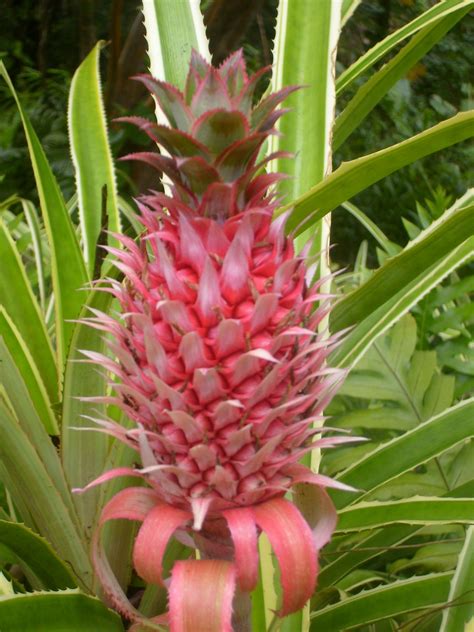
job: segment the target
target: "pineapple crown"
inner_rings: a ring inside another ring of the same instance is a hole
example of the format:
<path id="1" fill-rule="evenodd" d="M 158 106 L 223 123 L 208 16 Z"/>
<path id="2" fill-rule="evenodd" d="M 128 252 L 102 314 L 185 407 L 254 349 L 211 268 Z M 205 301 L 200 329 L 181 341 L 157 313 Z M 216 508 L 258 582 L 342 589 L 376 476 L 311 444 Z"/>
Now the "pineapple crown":
<path id="1" fill-rule="evenodd" d="M 263 172 L 264 166 L 271 160 L 285 154 L 278 151 L 258 161 L 261 148 L 268 136 L 276 133 L 275 122 L 288 110 L 275 108 L 297 87 L 288 87 L 264 97 L 254 108 L 253 103 L 256 86 L 263 75 L 270 71 L 271 67 L 264 68 L 249 78 L 241 49 L 232 54 L 217 68 L 213 68 L 193 49 L 190 66 L 183 93 L 175 86 L 146 75 L 136 76 L 152 93 L 169 122 L 169 126 L 154 123 L 142 117 L 125 117 L 117 120 L 135 124 L 163 148 L 169 155 L 147 152 L 134 153 L 122 158 L 143 161 L 165 174 L 171 180 L 173 198 L 185 203 L 195 214 L 220 220 L 239 214 L 251 206 L 257 206 L 266 197 L 269 187 L 284 176 L 276 173 L 268 174 Z"/>

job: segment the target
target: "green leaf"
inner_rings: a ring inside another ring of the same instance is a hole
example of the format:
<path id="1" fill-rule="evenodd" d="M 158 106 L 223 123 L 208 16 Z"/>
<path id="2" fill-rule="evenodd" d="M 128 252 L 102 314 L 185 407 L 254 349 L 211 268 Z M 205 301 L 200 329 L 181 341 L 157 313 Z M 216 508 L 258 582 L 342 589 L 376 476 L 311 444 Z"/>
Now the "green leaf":
<path id="1" fill-rule="evenodd" d="M 474 435 L 474 398 L 462 402 L 425 422 L 408 432 L 382 445 L 345 470 L 338 479 L 361 490 L 355 493 L 336 491 L 333 495 L 338 506 L 342 508 L 357 501 L 357 500 L 397 477 L 438 455 L 468 438 Z"/>
<path id="2" fill-rule="evenodd" d="M 45 274 L 43 260 L 43 249 L 41 233 L 41 229 L 38 217 L 37 212 L 32 202 L 22 199 L 21 202 L 23 210 L 30 232 L 35 260 L 35 269 L 37 274 L 39 295 L 41 308 L 44 313 L 45 310 L 46 303 L 45 290 Z"/>
<path id="3" fill-rule="evenodd" d="M 474 601 L 473 597 L 474 579 L 474 528 L 472 525 L 467 531 L 464 545 L 458 559 L 458 564 L 452 581 L 448 598 L 448 607 L 443 612 L 443 617 L 440 632 L 457 632 L 461 630 L 468 630 L 474 618 Z"/>
<path id="4" fill-rule="evenodd" d="M 405 256 L 401 268 L 394 269 L 390 260 L 361 287 L 361 295 L 366 295 L 363 313 L 359 313 L 357 324 L 345 338 L 342 344 L 330 357 L 331 364 L 339 366 L 350 366 L 362 356 L 376 338 L 405 313 L 453 270 L 472 259 L 474 251 L 474 238 L 469 238 L 436 261 L 436 254 L 432 253 L 436 263 L 426 268 L 413 268 L 408 270 L 405 265 L 415 265 L 420 253 L 404 251 Z M 349 305 L 346 303 L 350 313 L 349 318 L 354 318 L 360 307 L 354 304 L 360 295 L 356 296 L 357 289 L 347 297 Z M 348 321 L 337 305 L 333 311 L 336 322 L 332 320 L 332 326 L 335 330 L 340 327 L 342 322 Z M 386 288 L 380 285 L 381 277 L 393 288 L 392 294 L 386 295 Z M 400 287 L 400 279 L 405 279 L 405 285 Z M 367 293 L 371 288 L 374 293 L 370 298 Z M 373 299 L 372 309 L 368 307 Z"/>
<path id="5" fill-rule="evenodd" d="M 331 325 L 336 331 L 354 325 L 362 320 L 419 275 L 420 271 L 427 270 L 440 259 L 448 254 L 474 232 L 474 205 L 466 208 L 458 210 L 451 214 L 444 214 L 440 220 L 426 230 L 413 242 L 399 254 L 391 258 L 385 265 L 378 269 L 368 282 L 341 300 L 332 310 Z"/>
<path id="6" fill-rule="evenodd" d="M 71 153 L 75 170 L 78 196 L 80 222 L 85 259 L 90 275 L 94 274 L 94 267 L 97 254 L 97 243 L 101 229 L 106 228 L 111 231 L 120 232 L 120 219 L 118 209 L 114 167 L 108 139 L 99 72 L 99 63 L 100 51 L 105 43 L 99 42 L 92 50 L 76 71 L 72 79 L 69 97 L 68 123 Z M 102 227 L 102 188 L 106 186 L 107 200 L 106 208 L 107 216 L 107 227 Z M 119 245 L 108 235 L 108 244 Z"/>
<path id="7" fill-rule="evenodd" d="M 435 415 L 451 405 L 454 393 L 454 376 L 442 375 L 437 372 L 436 351 L 415 351 L 417 336 L 416 320 L 407 313 L 387 334 L 377 340 L 353 368 L 339 391 L 339 395 L 348 395 L 353 398 L 372 401 L 371 408 L 337 416 L 334 423 L 339 427 L 350 427 L 357 423 L 365 429 L 369 422 L 370 428 L 392 428 L 396 430 L 406 430 Z M 378 400 L 375 404 L 372 400 Z"/>
<path id="8" fill-rule="evenodd" d="M 39 371 L 49 396 L 54 403 L 58 400 L 58 378 L 53 349 L 39 307 L 28 281 L 25 270 L 12 238 L 0 220 L 0 260 L 2 272 L 0 276 L 0 302 L 14 323 L 17 330 L 27 344 L 31 355 Z M 2 336 L 9 334 L 2 328 Z"/>
<path id="9" fill-rule="evenodd" d="M 107 391 L 107 380 L 105 374 L 97 368 L 86 362 L 80 350 L 85 350 L 101 352 L 105 351 L 104 333 L 80 322 L 76 326 L 72 339 L 70 355 L 65 369 L 63 399 L 61 437 L 61 453 L 64 470 L 71 488 L 82 488 L 104 472 L 111 439 L 103 433 L 85 430 L 76 430 L 76 428 L 89 428 L 95 425 L 90 420 L 83 418 L 85 414 L 103 418 L 106 414 L 104 405 L 86 402 L 80 398 L 91 396 L 104 396 Z M 100 507 L 101 489 L 94 488 L 81 495 L 74 494 L 73 499 L 86 535 L 90 539 Z M 90 316 L 89 307 L 105 312 L 109 310 L 114 297 L 109 293 L 98 291 L 91 291 L 81 317 Z"/>
<path id="10" fill-rule="evenodd" d="M 31 570 L 42 585 L 42 587 L 51 589 L 72 588 L 77 586 L 77 582 L 70 570 L 56 554 L 46 540 L 22 524 L 0 520 L 0 544 L 14 555 L 20 565 L 25 566 L 27 570 Z"/>
<path id="11" fill-rule="evenodd" d="M 464 7 L 437 20 L 424 28 L 393 58 L 369 79 L 360 89 L 337 118 L 334 126 L 333 145 L 334 150 L 338 149 L 379 102 L 396 83 L 405 76 L 409 69 L 431 49 L 471 9 L 474 3 L 462 3 Z"/>
<path id="12" fill-rule="evenodd" d="M 341 26 L 345 25 L 361 2 L 361 0 L 342 0 L 341 13 Z"/>
<path id="13" fill-rule="evenodd" d="M 0 382 L 3 391 L 14 414 L 18 419 L 19 424 L 28 437 L 62 497 L 64 502 L 72 509 L 71 497 L 64 476 L 56 450 L 42 423 L 37 411 L 34 407 L 26 385 L 23 381 L 19 370 L 9 350 L 0 337 Z"/>
<path id="14" fill-rule="evenodd" d="M 329 0 L 319 0 L 317 12 L 312 3 L 305 0 L 280 0 L 274 46 L 274 70 L 272 76 L 272 91 L 276 92 L 290 85 L 305 85 L 306 87 L 291 94 L 285 101 L 285 106 L 292 110 L 278 122 L 280 134 L 269 138 L 268 153 L 280 151 L 293 153 L 292 159 L 282 158 L 272 163 L 272 169 L 288 174 L 289 178 L 279 183 L 278 193 L 293 200 L 315 183 L 321 181 L 331 168 L 331 133 L 335 109 L 335 54 L 340 28 L 340 3 Z M 319 260 L 318 276 L 325 277 L 329 271 L 329 249 L 330 219 L 328 215 L 311 233 L 301 235 L 294 243 L 299 251 L 310 238 L 312 252 L 321 253 Z M 281 623 L 281 632 L 301 629 L 308 611 L 296 613 Z M 306 465 L 317 466 L 317 454 L 306 456 Z M 326 285 L 322 291 L 330 291 Z M 327 322 L 320 327 L 325 330 Z M 265 584 L 262 590 L 268 590 Z"/>
<path id="15" fill-rule="evenodd" d="M 37 452 L 34 445 L 7 404 L 0 397 L 0 477 L 21 511 L 22 506 L 27 508 L 27 515 L 21 513 L 25 522 L 29 517 L 33 522 L 28 524 L 49 540 L 60 557 L 69 562 L 82 587 L 88 588 L 92 582 L 92 571 L 86 546 L 81 537 L 78 524 L 73 517 L 75 512 L 63 498 Z"/>
<path id="16" fill-rule="evenodd" d="M 440 572 L 454 570 L 459 553 L 461 549 L 461 543 L 444 539 L 429 545 L 419 547 L 411 558 L 399 558 L 388 565 L 388 569 L 391 574 L 400 574 L 415 570 L 419 573 L 422 572 Z"/>
<path id="17" fill-rule="evenodd" d="M 409 499 L 385 502 L 360 502 L 353 506 L 344 509 L 339 512 L 339 521 L 337 527 L 338 532 L 356 531 L 398 523 L 427 525 L 428 524 L 465 523 L 474 523 L 474 500 L 468 498 L 462 499 L 430 497 L 414 497 Z"/>
<path id="18" fill-rule="evenodd" d="M 47 433 L 53 435 L 59 434 L 58 424 L 51 407 L 51 402 L 42 379 L 39 371 L 31 355 L 29 348 L 12 320 L 6 311 L 0 305 L 0 336 L 11 357 L 14 358 L 15 364 L 19 372 L 34 406 L 37 414 Z"/>
<path id="19" fill-rule="evenodd" d="M 361 592 L 354 596 L 349 597 L 340 602 L 317 611 L 311 615 L 311 631 L 326 630 L 333 632 L 343 631 L 353 627 L 371 623 L 390 617 L 418 610 L 429 608 L 434 608 L 444 605 L 448 594 L 450 580 L 453 573 L 441 573 L 411 578 Z"/>
<path id="20" fill-rule="evenodd" d="M 107 609 L 99 599 L 83 594 L 77 590 L 66 590 L 61 592 L 38 592 L 12 595 L 0 597 L 0 619 L 2 632 L 23 632 L 30 630 L 37 632 L 90 632 L 122 632 L 124 629 L 118 614 Z"/>
<path id="21" fill-rule="evenodd" d="M 292 110 L 278 122 L 281 135 L 270 137 L 268 152 L 287 151 L 293 154 L 293 158 L 282 158 L 273 162 L 272 169 L 292 176 L 279 184 L 279 192 L 291 200 L 301 195 L 316 183 L 320 182 L 331 169 L 331 139 L 335 105 L 335 89 L 334 85 L 335 65 L 334 51 L 337 45 L 340 22 L 340 5 L 329 0 L 321 0 L 318 4 L 318 10 L 314 11 L 313 5 L 305 0 L 296 0 L 289 2 L 282 0 L 279 5 L 274 55 L 275 67 L 272 77 L 272 92 L 291 85 L 305 85 L 304 89 L 297 90 L 285 100 L 285 106 Z M 318 225 L 317 235 L 311 234 L 315 253 L 327 247 L 330 223 Z M 306 235 L 295 241 L 300 248 L 311 235 Z M 298 46 L 293 45 L 298 40 Z"/>
<path id="22" fill-rule="evenodd" d="M 341 205 L 345 209 L 352 215 L 365 227 L 375 240 L 376 240 L 389 256 L 394 256 L 400 252 L 401 248 L 398 244 L 391 242 L 383 232 L 363 211 L 353 204 L 349 202 L 345 202 Z"/>
<path id="23" fill-rule="evenodd" d="M 16 102 L 26 135 L 44 221 L 51 251 L 52 263 L 52 275 L 55 305 L 56 323 L 56 342 L 59 365 L 64 361 L 74 325 L 71 320 L 77 318 L 81 308 L 83 297 L 78 290 L 84 286 L 87 280 L 87 273 L 71 219 L 68 214 L 64 200 L 40 142 L 18 98 L 4 65 L 0 61 L 0 72 Z"/>
<path id="24" fill-rule="evenodd" d="M 465 7 L 471 7 L 474 3 L 472 0 L 443 0 L 432 7 L 380 41 L 359 58 L 337 78 L 336 82 L 337 94 L 342 93 L 354 80 L 373 66 L 374 64 L 405 39 L 417 33 L 420 29 L 424 28 L 437 21 L 441 18 L 453 12 Z M 352 0 L 344 0 L 343 5 L 343 14 L 345 9 L 344 5 L 350 5 Z"/>
<path id="25" fill-rule="evenodd" d="M 151 73 L 156 79 L 164 80 L 177 86 L 183 88 L 189 65 L 191 50 L 195 49 L 208 61 L 210 57 L 202 16 L 200 12 L 199 2 L 192 0 L 188 2 L 162 2 L 158 0 L 144 0 L 142 10 L 143 11 Z"/>
<path id="26" fill-rule="evenodd" d="M 278 210 L 279 215 L 292 207 L 293 210 L 286 224 L 288 231 L 293 230 L 300 234 L 309 228 L 330 211 L 371 185 L 401 168 L 435 152 L 474 136 L 474 111 L 466 111 L 458 114 L 400 143 L 343 164 L 325 179 L 296 200 Z"/>
<path id="27" fill-rule="evenodd" d="M 386 552 L 390 553 L 421 531 L 420 527 L 404 525 L 392 525 L 384 528 L 366 532 L 363 536 L 351 533 L 336 544 L 334 539 L 323 551 L 323 558 L 330 548 L 332 554 L 329 561 L 321 570 L 318 580 L 318 584 L 321 589 L 332 586 L 353 569 Z M 442 498 L 471 498 L 474 494 L 474 485 L 472 481 L 454 488 L 444 494 Z M 353 543 L 354 535 L 358 540 Z"/>

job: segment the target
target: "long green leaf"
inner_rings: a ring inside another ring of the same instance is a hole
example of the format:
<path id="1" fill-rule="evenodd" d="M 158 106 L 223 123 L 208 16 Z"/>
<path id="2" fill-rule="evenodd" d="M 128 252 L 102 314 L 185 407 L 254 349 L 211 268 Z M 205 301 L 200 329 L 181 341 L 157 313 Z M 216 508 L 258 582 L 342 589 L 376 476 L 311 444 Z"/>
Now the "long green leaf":
<path id="1" fill-rule="evenodd" d="M 397 523 L 414 524 L 419 524 L 474 523 L 474 500 L 466 498 L 459 499 L 431 497 L 414 497 L 409 499 L 386 502 L 361 502 L 340 511 L 337 531 L 346 532 L 380 527 Z"/>
<path id="2" fill-rule="evenodd" d="M 64 200 L 43 149 L 25 111 L 22 106 L 4 65 L 0 61 L 0 72 L 7 84 L 16 102 L 23 125 L 27 141 L 39 196 L 44 221 L 51 251 L 52 263 L 52 276 L 54 292 L 56 321 L 56 343 L 58 359 L 60 364 L 64 361 L 73 329 L 73 323 L 68 321 L 77 317 L 82 305 L 82 295 L 78 290 L 85 285 L 87 278 L 84 262 L 71 220 L 68 214 Z"/>
<path id="3" fill-rule="evenodd" d="M 2 481 L 15 499 L 18 498 L 27 508 L 34 521 L 33 527 L 51 543 L 59 555 L 70 564 L 81 585 L 87 588 L 92 585 L 92 571 L 86 546 L 81 537 L 76 523 L 32 444 L 7 405 L 0 398 L 0 456 Z"/>
<path id="4" fill-rule="evenodd" d="M 344 297 L 334 308 L 331 315 L 331 327 L 336 331 L 359 323 L 422 273 L 447 255 L 455 248 L 464 242 L 467 236 L 474 234 L 474 205 L 463 209 L 458 210 L 450 216 L 444 216 L 443 221 L 426 231 L 426 234 L 418 239 L 416 244 L 390 259 L 370 277 L 368 281 L 350 294 Z"/>
<path id="5" fill-rule="evenodd" d="M 51 407 L 51 402 L 42 379 L 39 371 L 32 357 L 29 349 L 13 321 L 3 307 L 0 307 L 0 336 L 14 361 L 18 370 L 21 375 L 37 414 L 48 434 L 55 435 L 59 434 L 58 424 Z"/>
<path id="6" fill-rule="evenodd" d="M 10 552 L 20 564 L 25 566 L 27 571 L 32 571 L 45 589 L 73 588 L 77 586 L 77 582 L 70 570 L 56 554 L 46 540 L 22 524 L 0 520 L 0 544 Z"/>
<path id="7" fill-rule="evenodd" d="M 439 18 L 421 31 L 392 59 L 369 79 L 358 91 L 336 120 L 334 128 L 333 145 L 334 150 L 340 147 L 343 143 L 387 93 L 394 84 L 405 76 L 409 69 L 415 65 L 449 30 L 455 26 L 473 6 L 474 2 L 469 2 L 467 8 L 465 2 L 463 8 Z"/>
<path id="8" fill-rule="evenodd" d="M 268 152 L 284 151 L 293 154 L 293 159 L 283 158 L 273 162 L 272 169 L 292 176 L 279 184 L 279 192 L 288 199 L 295 199 L 331 171 L 331 141 L 335 107 L 335 54 L 340 28 L 341 2 L 331 0 L 320 0 L 317 12 L 312 3 L 305 0 L 282 1 L 279 4 L 277 24 L 274 46 L 274 71 L 272 75 L 272 91 L 276 92 L 289 85 L 302 85 L 306 87 L 291 94 L 284 104 L 292 110 L 278 122 L 281 135 L 270 137 Z M 298 251 L 311 238 L 313 252 L 320 253 L 318 273 L 323 278 L 329 273 L 329 251 L 330 219 L 329 214 L 311 231 L 301 236 L 294 242 Z M 281 632 L 301 629 L 308 613 L 303 611 L 286 618 L 282 623 Z M 305 458 L 307 463 L 317 469 L 319 455 L 315 452 Z M 323 323 L 321 329 L 327 329 L 327 323 Z M 329 286 L 322 289 L 329 292 Z"/>
<path id="9" fill-rule="evenodd" d="M 58 378 L 53 349 L 39 307 L 28 281 L 25 270 L 12 238 L 2 222 L 0 222 L 0 262 L 1 266 L 0 283 L 0 302 L 27 345 L 41 376 L 49 396 L 54 403 L 58 400 Z"/>
<path id="10" fill-rule="evenodd" d="M 100 81 L 99 66 L 100 51 L 105 43 L 99 42 L 80 65 L 73 77 L 69 94 L 68 125 L 71 151 L 76 177 L 80 220 L 85 261 L 92 277 L 97 253 L 97 241 L 102 227 L 102 190 L 105 185 L 107 197 L 106 205 L 107 221 L 106 227 L 109 231 L 120 232 L 120 219 L 118 209 L 114 167 L 109 143 Z M 108 243 L 118 243 L 109 236 Z"/>
<path id="11" fill-rule="evenodd" d="M 29 630 L 37 632 L 123 632 L 124 629 L 118 614 L 110 610 L 98 599 L 81 593 L 77 590 L 67 590 L 60 592 L 40 592 L 9 595 L 0 597 L 0 619 L 2 632 L 25 632 Z"/>
<path id="12" fill-rule="evenodd" d="M 428 155 L 474 136 L 474 111 L 466 111 L 446 120 L 400 143 L 374 153 L 356 159 L 343 164 L 322 182 L 293 202 L 281 208 L 279 214 L 291 208 L 294 209 L 287 222 L 287 230 L 295 230 L 298 235 L 309 228 L 330 211 L 359 192 L 390 174 Z"/>
<path id="13" fill-rule="evenodd" d="M 349 542 L 347 546 L 340 544 L 333 550 L 328 563 L 323 566 L 319 575 L 318 584 L 321 589 L 333 586 L 343 577 L 353 570 L 382 553 L 390 551 L 392 547 L 397 547 L 420 531 L 420 526 L 392 525 L 387 527 L 367 532 L 363 538 L 358 538 L 357 542 Z M 455 488 L 446 493 L 442 498 L 471 498 L 474 494 L 474 481 Z M 323 558 L 326 553 L 328 549 L 323 549 Z"/>
<path id="14" fill-rule="evenodd" d="M 467 531 L 465 542 L 459 557 L 457 567 L 452 581 L 448 599 L 448 608 L 444 610 L 440 632 L 457 632 L 463 630 L 467 632 L 472 624 L 474 617 L 474 528 L 472 525 Z"/>
<path id="15" fill-rule="evenodd" d="M 345 470 L 338 478 L 344 482 L 352 485 L 362 491 L 351 493 L 338 491 L 334 493 L 337 505 L 341 508 L 353 503 L 357 500 L 397 477 L 447 450 L 462 441 L 474 435 L 474 398 L 462 402 L 442 413 L 421 424 L 412 430 L 382 445 Z"/>
<path id="16" fill-rule="evenodd" d="M 442 0 L 414 19 L 380 41 L 359 58 L 337 78 L 336 84 L 337 94 L 342 93 L 355 79 L 368 70 L 378 61 L 405 39 L 412 36 L 421 29 L 426 27 L 445 16 L 464 7 L 468 7 L 474 4 L 473 0 Z M 343 5 L 343 12 L 348 13 L 352 9 L 353 11 L 354 0 L 344 0 Z"/>
<path id="17" fill-rule="evenodd" d="M 340 602 L 317 611 L 311 615 L 311 631 L 329 630 L 333 632 L 344 631 L 356 626 L 366 625 L 387 618 L 414 611 L 442 606 L 446 601 L 449 590 L 449 584 L 452 574 L 448 572 L 417 577 L 392 583 L 388 585 L 361 592 L 354 596 L 349 597 Z"/>
<path id="18" fill-rule="evenodd" d="M 106 395 L 107 379 L 97 368 L 86 362 L 81 350 L 104 352 L 105 348 L 103 333 L 82 323 L 78 323 L 73 334 L 70 353 L 66 366 L 64 381 L 61 436 L 61 453 L 64 470 L 71 488 L 82 488 L 105 471 L 107 457 L 111 441 L 108 436 L 100 432 L 75 430 L 84 427 L 89 428 L 94 425 L 90 420 L 83 418 L 85 414 L 103 418 L 106 413 L 104 405 L 86 403 L 80 398 Z M 97 487 L 84 494 L 74 496 L 74 502 L 85 532 L 90 539 L 100 505 L 101 491 Z M 89 316 L 88 306 L 104 312 L 108 311 L 113 299 L 111 294 L 99 291 L 92 291 L 81 316 Z"/>
<path id="19" fill-rule="evenodd" d="M 331 364 L 336 366 L 349 367 L 357 361 L 373 343 L 377 336 L 385 331 L 453 270 L 472 259 L 474 250 L 474 237 L 471 237 L 429 268 L 423 271 L 373 312 L 368 314 L 345 338 L 341 345 L 330 357 Z"/>
<path id="20" fill-rule="evenodd" d="M 0 383 L 8 401 L 18 420 L 20 426 L 29 438 L 44 466 L 62 497 L 65 504 L 72 510 L 71 496 L 66 484 L 56 449 L 46 431 L 37 411 L 34 406 L 28 389 L 15 362 L 15 360 L 3 339 L 0 338 Z"/>
<path id="21" fill-rule="evenodd" d="M 45 310 L 46 301 L 45 290 L 45 276 L 43 258 L 43 249 L 41 235 L 41 229 L 36 209 L 31 201 L 23 199 L 21 201 L 24 214 L 30 231 L 35 260 L 35 265 L 38 281 L 38 288 L 41 308 L 44 313 Z"/>
<path id="22" fill-rule="evenodd" d="M 188 69 L 191 50 L 196 49 L 205 59 L 210 59 L 209 51 L 202 17 L 198 0 L 189 0 L 185 2 L 176 2 L 168 0 L 143 0 L 143 11 L 150 64 L 150 70 L 154 77 L 174 84 L 181 88 L 184 84 Z"/>
<path id="23" fill-rule="evenodd" d="M 272 77 L 272 92 L 290 85 L 305 85 L 285 100 L 285 106 L 292 109 L 279 122 L 279 130 L 282 135 L 270 137 L 269 153 L 276 151 L 290 151 L 293 155 L 292 159 L 282 158 L 276 161 L 273 169 L 292 176 L 280 184 L 279 191 L 292 201 L 324 178 L 331 169 L 331 132 L 334 118 L 335 100 L 334 76 L 335 72 L 335 51 L 339 34 L 341 2 L 323 0 L 318 3 L 318 11 L 308 0 L 296 0 L 289 2 L 282 0 L 279 7 L 274 53 L 274 71 Z M 329 226 L 323 232 L 319 226 L 320 239 L 314 250 L 319 251 L 322 247 L 327 248 Z M 324 244 L 320 240 L 324 233 Z M 298 46 L 293 45 L 298 41 Z"/>

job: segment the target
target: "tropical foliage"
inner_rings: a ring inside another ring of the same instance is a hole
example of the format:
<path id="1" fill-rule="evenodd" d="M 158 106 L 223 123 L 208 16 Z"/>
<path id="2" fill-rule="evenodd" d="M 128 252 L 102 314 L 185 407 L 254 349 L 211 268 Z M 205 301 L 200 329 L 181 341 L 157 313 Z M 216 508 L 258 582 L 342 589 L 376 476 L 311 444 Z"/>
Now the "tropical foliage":
<path id="1" fill-rule="evenodd" d="M 348 201 L 396 171 L 474 136 L 474 111 L 465 110 L 371 154 L 344 156 L 346 161 L 332 171 L 332 152 L 343 151 L 347 141 L 387 93 L 473 8 L 473 0 L 442 0 L 384 38 L 335 77 L 335 53 L 341 30 L 350 26 L 358 0 L 321 1 L 317 13 L 306 0 L 281 0 L 273 50 L 272 90 L 305 84 L 287 99 L 292 111 L 280 122 L 282 135 L 271 137 L 264 152 L 292 152 L 293 159 L 280 154 L 272 169 L 294 176 L 278 184 L 283 201 L 276 215 L 286 212 L 296 247 L 314 264 L 313 281 L 338 296 L 333 310 L 319 325 L 319 336 L 344 332 L 342 343 L 330 356 L 329 365 L 347 371 L 346 383 L 327 411 L 331 427 L 365 436 L 368 442 L 304 456 L 304 465 L 358 490 L 330 492 L 340 514 L 335 536 L 323 550 L 317 590 L 304 609 L 283 619 L 273 616 L 282 600 L 278 566 L 264 537 L 259 538 L 259 582 L 252 595 L 253 630 L 416 630 L 457 632 L 473 618 L 472 571 L 474 509 L 472 468 L 474 424 L 472 341 L 472 261 L 474 250 L 474 192 L 469 190 L 455 202 L 438 192 L 433 201 L 420 200 L 415 216 L 404 218 L 409 241 L 405 248 L 389 239 L 367 212 Z M 68 114 L 69 140 L 77 191 L 69 200 L 63 195 L 39 138 L 3 64 L 0 71 L 23 126 L 40 207 L 17 193 L 2 201 L 0 209 L 0 478 L 3 494 L 0 511 L 0 618 L 2 630 L 124 630 L 130 625 L 109 607 L 90 559 L 90 547 L 106 502 L 137 480 L 125 477 L 79 495 L 73 493 L 112 468 L 135 468 L 136 453 L 104 434 L 88 430 L 91 416 L 110 419 L 126 427 L 128 421 L 109 396 L 107 376 L 83 362 L 81 350 L 106 353 L 102 331 L 87 326 L 82 319 L 92 311 L 109 313 L 116 309 L 112 294 L 93 290 L 100 279 L 120 277 L 102 247 L 118 245 L 110 230 L 132 237 L 141 231 L 130 202 L 117 192 L 114 160 L 110 149 L 98 68 L 102 43 L 98 43 L 79 66 L 70 85 Z M 208 46 L 198 2 L 174 3 L 146 0 L 143 6 L 151 74 L 182 89 L 192 47 L 209 60 Z M 144 582 L 133 572 L 131 555 L 137 524 L 129 520 L 112 522 L 103 530 L 104 564 L 110 564 L 118 590 L 128 595 L 143 618 L 134 630 L 162 629 L 159 617 L 168 608 L 165 588 Z M 338 275 L 330 288 L 330 216 L 341 205 L 378 243 L 377 267 L 362 242 L 353 271 Z M 165 576 L 176 562 L 195 554 L 184 542 L 172 541 L 162 562 Z M 292 494 L 295 504 L 308 512 L 304 486 Z"/>

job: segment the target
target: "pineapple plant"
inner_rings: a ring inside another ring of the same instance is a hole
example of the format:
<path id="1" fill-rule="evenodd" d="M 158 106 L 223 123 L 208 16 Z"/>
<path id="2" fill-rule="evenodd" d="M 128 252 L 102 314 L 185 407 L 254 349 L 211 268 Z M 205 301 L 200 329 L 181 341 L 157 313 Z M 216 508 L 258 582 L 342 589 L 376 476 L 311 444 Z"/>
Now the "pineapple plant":
<path id="1" fill-rule="evenodd" d="M 141 477 L 147 485 L 122 489 L 104 508 L 93 542 L 94 565 L 112 604 L 129 619 L 140 621 L 144 616 L 130 603 L 114 578 L 101 546 L 100 529 L 109 520 L 123 518 L 143 522 L 134 544 L 133 562 L 138 575 L 148 582 L 165 585 L 169 592 L 169 611 L 163 620 L 175 631 L 189 629 L 185 623 L 193 620 L 193 630 L 248 630 L 249 595 L 258 582 L 258 536 L 265 531 L 279 562 L 283 596 L 279 617 L 300 610 L 314 592 L 318 571 L 318 551 L 329 539 L 336 523 L 336 514 L 325 487 L 348 488 L 298 463 L 308 451 L 355 440 L 346 436 L 324 436 L 322 413 L 343 378 L 343 370 L 328 367 L 325 360 L 339 339 L 315 333 L 328 312 L 331 298 L 323 294 L 318 283 L 310 284 L 315 271 L 305 265 L 305 253 L 296 254 L 291 237 L 285 234 L 285 215 L 272 221 L 278 199 L 273 187 L 284 175 L 264 171 L 268 162 L 281 154 L 258 158 L 284 109 L 278 107 L 294 86 L 265 97 L 253 107 L 254 87 L 268 68 L 248 78 L 242 52 L 234 53 L 217 69 L 193 52 L 184 91 L 149 76 L 138 77 L 149 88 L 167 119 L 169 127 L 136 117 L 122 119 L 142 128 L 166 153 L 146 152 L 124 157 L 147 162 L 168 178 L 169 193 L 152 191 L 136 200 L 143 231 L 137 243 L 123 235 L 116 235 L 123 248 L 107 247 L 125 280 L 110 280 L 96 289 L 112 293 L 120 306 L 119 318 L 97 312 L 87 318 L 90 326 L 106 331 L 110 356 L 85 350 L 88 361 L 102 366 L 110 375 L 110 394 L 95 401 L 117 405 L 133 423 L 128 429 L 109 419 L 95 419 L 100 429 L 137 450 L 142 467 L 111 469 L 78 492 L 123 475 Z M 170 579 L 162 576 L 163 554 L 172 536 L 197 549 L 199 558 L 175 562 Z M 310 487 L 311 517 L 285 497 L 295 484 Z"/>

